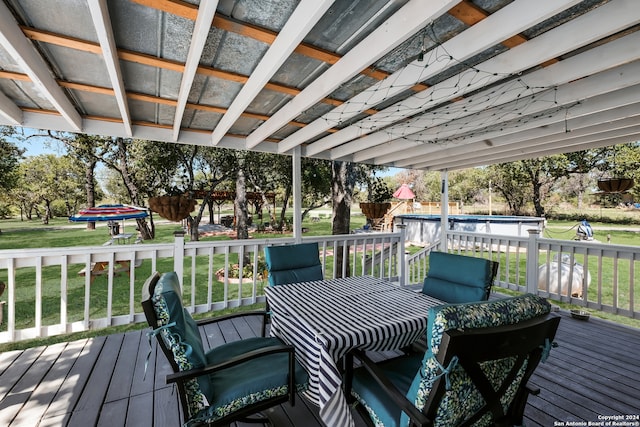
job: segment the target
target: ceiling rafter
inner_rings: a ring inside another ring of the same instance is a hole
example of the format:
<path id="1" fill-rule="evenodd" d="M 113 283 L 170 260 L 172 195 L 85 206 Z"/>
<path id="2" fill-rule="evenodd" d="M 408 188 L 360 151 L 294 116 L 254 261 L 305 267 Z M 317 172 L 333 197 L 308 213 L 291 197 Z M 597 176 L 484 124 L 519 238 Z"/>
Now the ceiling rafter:
<path id="1" fill-rule="evenodd" d="M 573 138 L 562 138 L 568 147 L 573 146 L 582 148 L 585 147 L 601 147 L 611 145 L 611 139 L 626 141 L 632 140 L 636 138 L 640 135 L 640 124 L 632 127 L 613 130 L 597 133 L 589 134 L 585 136 Z M 558 151 L 557 140 L 549 142 L 532 145 L 514 147 L 511 149 L 502 151 L 502 153 L 508 161 L 515 161 L 519 159 L 539 157 L 542 152 L 546 156 L 562 152 L 562 150 Z M 492 154 L 485 152 L 483 153 L 478 153 L 474 156 L 465 158 L 460 157 L 455 159 L 449 158 L 440 162 L 435 162 L 429 165 L 438 169 L 457 169 L 479 159 L 486 164 L 491 164 L 496 163 Z"/>
<path id="2" fill-rule="evenodd" d="M 218 0 L 202 0 L 199 7 L 197 17 L 194 26 L 182 77 L 175 110 L 173 129 L 173 140 L 177 142 L 185 109 L 185 108 L 194 79 L 199 67 L 200 59 L 202 55 L 208 35 L 211 22 L 216 11 Z"/>
<path id="3" fill-rule="evenodd" d="M 275 40 L 278 34 L 277 32 L 251 24 L 237 21 L 231 18 L 220 15 L 216 15 L 212 23 L 213 26 L 220 29 L 257 40 L 267 44 L 272 44 Z M 194 20 L 197 13 L 198 6 L 178 0 L 131 0 L 134 2 L 149 7 L 189 19 Z M 300 43 L 294 50 L 294 52 L 329 64 L 335 64 L 341 57 L 341 55 L 304 43 Z M 386 72 L 370 67 L 361 72 L 370 77 L 380 80 L 389 75 Z"/>
<path id="4" fill-rule="evenodd" d="M 106 0 L 89 0 L 88 4 L 98 38 L 108 75 L 114 92 L 114 96 L 119 109 L 126 135 L 130 137 L 132 136 L 131 120 L 128 107 L 122 74 L 119 61 L 117 55 L 117 50 Z"/>
<path id="5" fill-rule="evenodd" d="M 29 39 L 42 42 L 56 45 L 100 55 L 102 53 L 99 44 L 89 41 L 54 33 L 47 31 L 30 27 L 22 26 L 20 28 Z M 118 57 L 123 60 L 182 73 L 184 70 L 184 63 L 167 59 L 159 58 L 155 56 L 123 49 L 118 49 Z M 244 84 L 248 81 L 249 76 L 199 65 L 197 69 L 198 74 Z M 292 96 L 299 94 L 301 90 L 297 88 L 269 82 L 265 86 L 266 89 Z M 342 101 L 329 98 L 325 98 L 320 101 L 333 106 L 342 104 Z M 374 114 L 377 110 L 369 109 L 366 114 Z"/>
<path id="6" fill-rule="evenodd" d="M 528 0 L 518 0 L 488 17 L 480 20 L 480 12 L 473 13 L 473 19 L 466 19 L 465 23 L 473 25 L 455 38 L 443 43 L 441 47 L 433 48 L 446 52 L 450 59 L 444 60 L 415 60 L 386 79 L 372 86 L 369 91 L 358 94 L 330 112 L 317 119 L 308 126 L 284 139 L 279 148 L 283 153 L 325 131 L 339 116 L 342 121 L 353 117 L 362 110 L 356 106 L 375 105 L 402 92 L 409 86 L 418 81 L 427 79 L 440 73 L 453 63 L 461 62 L 486 49 L 520 33 L 530 24 L 539 22 L 575 4 L 577 0 L 554 1 L 548 0 L 534 3 Z M 324 150 L 332 148 L 345 141 L 328 138 L 314 143 L 307 147 L 307 154 L 312 155 Z M 527 40 L 521 36 L 517 36 L 519 40 Z M 336 154 L 340 157 L 349 153 Z M 479 10 L 473 6 L 473 10 Z"/>
<path id="7" fill-rule="evenodd" d="M 326 11 L 332 4 L 334 0 L 302 0 L 295 9 L 292 15 L 253 71 L 251 76 L 236 96 L 227 112 L 218 123 L 212 134 L 212 145 L 217 145 L 223 137 L 232 126 L 240 115 L 262 90 L 265 85 L 279 69 L 300 42 L 322 17 Z"/>
<path id="8" fill-rule="evenodd" d="M 56 81 L 62 87 L 85 92 L 96 93 L 109 96 L 116 96 L 112 88 L 103 87 L 61 80 Z M 163 98 L 158 96 L 139 93 L 128 91 L 125 96 L 130 99 L 152 103 L 161 104 L 175 107 L 177 101 L 173 99 Z M 212 112 L 222 114 L 226 113 L 227 108 L 204 104 L 187 103 L 186 107 L 190 109 Z M 25 74 L 5 71 L 0 71 L 0 78 L 23 81 L 30 81 L 30 77 Z M 244 111 L 241 116 L 266 121 L 270 116 Z M 300 122 L 293 121 L 288 124 L 295 127 L 303 127 L 307 124 Z M 22 108 L 26 111 L 28 109 Z"/>
<path id="9" fill-rule="evenodd" d="M 289 121 L 296 117 L 300 111 L 304 111 L 337 88 L 342 83 L 349 80 L 367 66 L 376 61 L 406 40 L 429 22 L 439 17 L 456 4 L 458 0 L 434 0 L 427 3 L 417 0 L 410 0 L 387 20 L 384 25 L 377 28 L 320 76 L 304 88 L 302 92 L 282 107 L 268 120 L 247 136 L 247 148 L 252 148 L 281 128 Z"/>
<path id="10" fill-rule="evenodd" d="M 521 97 L 519 93 L 501 95 L 501 103 L 495 104 L 491 93 L 507 92 L 510 82 L 492 88 L 489 94 L 484 91 L 467 98 L 448 109 L 446 115 L 437 115 L 437 109 L 424 116 L 419 116 L 404 123 L 424 130 L 419 140 L 454 138 L 465 131 L 458 128 L 455 123 L 463 120 L 472 115 L 477 123 L 491 123 L 498 109 L 505 110 L 500 121 L 504 122 L 521 117 L 520 105 L 527 105 L 527 114 L 539 113 L 553 104 L 560 106 L 577 102 L 586 94 L 596 96 L 602 84 L 593 84 L 584 88 L 585 82 L 578 80 L 590 74 L 602 73 L 614 66 L 631 61 L 635 54 L 632 47 L 640 42 L 640 33 L 625 39 L 618 39 L 608 44 L 569 58 L 550 67 L 543 68 L 526 75 L 525 82 L 531 86 L 528 98 Z M 374 147 L 385 143 L 385 150 L 396 146 L 396 150 L 389 152 L 398 157 L 396 145 L 407 144 L 413 132 L 407 131 L 405 136 L 393 137 L 383 132 L 378 132 L 342 145 L 332 150 L 332 156 L 339 157 L 358 152 L 354 157 L 357 161 L 379 156 Z M 622 79 L 614 74 L 608 78 L 592 75 L 588 81 L 598 81 L 610 85 L 620 85 L 634 76 L 626 73 Z M 583 87 L 574 97 L 566 96 L 575 85 Z M 527 104 L 525 100 L 533 97 L 537 99 L 534 105 Z M 384 157 L 389 161 L 395 161 L 401 158 Z M 551 92 L 546 88 L 561 86 Z M 420 154 L 413 152 L 411 157 Z M 580 82 L 571 83 L 576 80 Z"/>
<path id="11" fill-rule="evenodd" d="M 495 138 L 490 140 L 490 145 L 484 142 L 466 145 L 469 149 L 461 151 L 458 145 L 434 152 L 430 157 L 422 156 L 411 162 L 410 166 L 430 167 L 451 162 L 452 157 L 464 161 L 484 155 L 489 152 L 495 155 L 521 151 L 529 146 L 531 141 L 535 141 L 543 150 L 560 141 L 569 141 L 573 138 L 579 138 L 583 141 L 593 137 L 600 138 L 604 132 L 621 130 L 624 134 L 626 129 L 637 124 L 638 116 L 614 120 L 598 125 L 589 126 L 573 129 L 568 139 L 563 123 L 556 123 L 544 129 L 544 134 L 538 132 L 535 138 L 527 139 L 528 135 L 535 132 L 525 131 L 512 135 L 508 138 Z M 596 113 L 590 118 L 596 120 L 600 113 Z M 541 146 L 546 140 L 546 146 Z M 635 107 L 637 116 L 637 105 Z"/>
<path id="12" fill-rule="evenodd" d="M 640 13 L 640 2 L 628 2 L 625 7 L 610 7 L 612 3 L 608 3 L 569 22 L 553 29 L 515 48 L 509 50 L 477 65 L 475 69 L 486 73 L 486 79 L 473 81 L 477 73 L 470 69 L 465 77 L 454 76 L 429 88 L 430 93 L 438 93 L 438 98 L 425 101 L 425 94 L 419 97 L 414 95 L 377 113 L 313 143 L 325 147 L 329 146 L 334 147 L 359 137 L 359 143 L 371 146 L 384 143 L 407 134 L 406 125 L 406 118 L 447 102 L 466 93 L 469 93 L 511 75 L 531 69 L 550 58 L 554 58 L 621 30 L 636 22 Z M 382 131 L 378 131 L 381 122 L 390 125 Z M 422 117 L 416 118 L 416 129 L 420 128 Z M 601 19 L 606 14 L 607 20 Z M 392 122 L 399 123 L 393 127 Z"/>
<path id="13" fill-rule="evenodd" d="M 0 116 L 4 117 L 12 124 L 18 126 L 22 124 L 23 118 L 23 114 L 21 109 L 9 98 L 0 91 Z"/>
<path id="14" fill-rule="evenodd" d="M 417 141 L 397 140 L 385 146 L 385 151 L 366 150 L 353 157 L 355 162 L 361 157 L 385 163 L 392 162 L 398 167 L 409 167 L 436 159 L 442 156 L 449 157 L 492 147 L 494 139 L 500 137 L 504 141 L 519 142 L 546 133 L 549 127 L 559 124 L 565 132 L 575 128 L 584 127 L 594 122 L 618 120 L 629 115 L 636 115 L 637 100 L 640 95 L 640 64 L 634 63 L 623 68 L 625 75 L 624 81 L 614 81 L 618 71 L 610 71 L 567 84 L 559 89 L 556 97 L 560 106 L 574 103 L 569 110 L 559 110 L 554 113 L 544 114 L 534 110 L 527 116 L 521 118 L 523 122 L 516 127 L 506 127 L 495 126 L 483 131 L 476 132 L 472 135 L 460 135 L 448 139 L 444 142 L 432 144 Z M 396 156 L 397 151 L 411 148 L 412 156 Z M 589 102 L 578 103 L 584 95 L 588 95 Z"/>
<path id="15" fill-rule="evenodd" d="M 82 131 L 82 119 L 62 90 L 56 83 L 48 66 L 33 46 L 21 31 L 11 12 L 7 7 L 4 2 L 0 2 L 0 43 L 22 70 L 28 74 L 33 84 L 37 86 L 43 94 L 55 107 L 76 131 Z"/>

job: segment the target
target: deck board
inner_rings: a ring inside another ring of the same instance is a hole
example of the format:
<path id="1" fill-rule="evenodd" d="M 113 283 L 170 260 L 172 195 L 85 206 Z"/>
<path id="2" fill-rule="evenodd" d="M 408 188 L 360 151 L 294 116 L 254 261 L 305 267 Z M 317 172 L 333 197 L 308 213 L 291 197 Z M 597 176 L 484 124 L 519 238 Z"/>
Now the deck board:
<path id="1" fill-rule="evenodd" d="M 155 344 L 150 348 L 145 330 L 125 333 L 0 354 L 0 425 L 21 426 L 111 426 L 160 427 L 182 425 L 177 392 L 164 382 L 170 370 L 168 363 Z M 525 413 L 527 426 L 553 426 L 555 422 L 578 421 L 596 421 L 599 415 L 640 415 L 640 363 L 637 357 L 640 352 L 640 331 L 593 318 L 586 322 L 573 319 L 566 313 L 559 313 L 562 318 L 556 339 L 559 346 L 553 350 L 546 363 L 541 364 L 530 382 L 541 389 L 540 396 L 531 396 Z M 256 336 L 260 331 L 260 318 L 234 319 L 202 328 L 202 336 L 206 346 L 214 346 L 226 341 Z M 274 425 L 280 427 L 322 427 L 316 406 L 299 397 L 294 408 L 287 404 L 267 412 Z M 364 426 L 363 420 L 354 412 L 357 427 Z M 243 427 L 256 424 L 236 423 L 236 427 Z"/>

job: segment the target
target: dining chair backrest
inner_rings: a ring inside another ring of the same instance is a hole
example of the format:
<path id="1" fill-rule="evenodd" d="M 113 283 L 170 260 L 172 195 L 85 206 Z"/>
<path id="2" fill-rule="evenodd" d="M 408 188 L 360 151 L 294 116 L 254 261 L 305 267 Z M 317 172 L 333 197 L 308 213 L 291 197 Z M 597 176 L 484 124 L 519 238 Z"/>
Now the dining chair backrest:
<path id="1" fill-rule="evenodd" d="M 429 255 L 429 269 L 423 283 L 422 292 L 447 303 L 460 303 L 486 301 L 489 297 L 491 288 L 498 269 L 498 263 L 487 259 L 436 251 L 432 251 Z"/>
<path id="2" fill-rule="evenodd" d="M 178 372 L 203 367 L 207 364 L 204 347 L 196 323 L 187 310 L 183 306 L 178 275 L 174 272 L 160 274 L 156 272 L 150 276 L 143 287 L 142 296 L 142 306 L 148 323 L 158 338 L 158 342 L 173 371 Z M 183 409 L 192 414 L 198 413 L 203 407 L 202 402 L 207 401 L 207 397 L 211 396 L 211 386 L 207 377 L 203 376 L 189 381 L 187 386 L 179 392 Z"/>
<path id="3" fill-rule="evenodd" d="M 510 327 L 501 329 L 501 333 L 533 323 L 537 324 L 545 320 L 550 311 L 550 305 L 544 298 L 531 294 L 477 303 L 449 304 L 435 307 L 429 311 L 427 342 L 429 346 L 419 371 L 415 376 L 406 397 L 420 410 L 425 410 L 427 418 L 438 421 L 436 425 L 455 426 L 481 408 L 488 398 L 486 389 L 476 384 L 480 365 L 472 366 L 476 362 L 481 363 L 483 372 L 496 384 L 503 384 L 496 388 L 500 395 L 503 410 L 523 409 L 528 395 L 525 384 L 540 360 L 549 352 L 559 318 L 555 318 L 554 325 L 547 325 L 531 335 L 521 334 L 522 338 L 512 337 L 518 342 L 512 346 L 495 334 L 495 328 Z M 454 345 L 452 338 L 474 329 L 475 337 Z M 452 362 L 454 355 L 459 363 Z M 540 339 L 540 333 L 547 334 Z M 404 421 L 409 422 L 404 414 Z"/>
<path id="4" fill-rule="evenodd" d="M 317 241 L 311 243 L 293 244 L 277 246 L 271 246 L 265 247 L 265 259 L 269 275 L 268 280 L 270 286 L 318 280 L 323 280 L 324 278 L 322 267 L 319 256 L 319 249 Z"/>

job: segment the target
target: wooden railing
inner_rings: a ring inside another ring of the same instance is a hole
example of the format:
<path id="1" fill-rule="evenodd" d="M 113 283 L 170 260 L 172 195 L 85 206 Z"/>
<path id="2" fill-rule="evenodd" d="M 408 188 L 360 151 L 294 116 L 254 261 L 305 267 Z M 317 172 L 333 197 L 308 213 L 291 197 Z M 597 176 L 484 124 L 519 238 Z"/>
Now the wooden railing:
<path id="1" fill-rule="evenodd" d="M 499 270 L 494 286 L 521 292 L 536 293 L 552 300 L 633 318 L 640 319 L 640 247 L 608 244 L 594 241 L 575 241 L 540 238 L 538 230 L 530 230 L 529 237 L 506 236 L 447 231 L 447 251 L 490 259 L 499 262 Z M 406 258 L 407 284 L 420 284 L 428 269 L 428 253 L 432 250 L 442 250 L 437 242 Z"/>
<path id="2" fill-rule="evenodd" d="M 193 312 L 207 312 L 264 302 L 264 288 L 267 282 L 263 254 L 264 246 L 294 243 L 294 238 L 186 242 L 182 234 L 177 234 L 173 243 L 161 244 L 148 243 L 129 245 L 12 250 L 0 250 L 0 280 L 6 283 L 4 317 L 0 325 L 0 342 L 8 342 L 145 321 L 140 304 L 141 288 L 153 271 L 176 271 L 182 282 L 184 303 Z M 403 275 L 404 235 L 400 233 L 369 233 L 302 238 L 304 242 L 318 241 L 320 249 L 320 256 L 326 278 L 361 275 L 373 275 L 399 283 Z M 346 260 L 337 264 L 336 258 Z"/>

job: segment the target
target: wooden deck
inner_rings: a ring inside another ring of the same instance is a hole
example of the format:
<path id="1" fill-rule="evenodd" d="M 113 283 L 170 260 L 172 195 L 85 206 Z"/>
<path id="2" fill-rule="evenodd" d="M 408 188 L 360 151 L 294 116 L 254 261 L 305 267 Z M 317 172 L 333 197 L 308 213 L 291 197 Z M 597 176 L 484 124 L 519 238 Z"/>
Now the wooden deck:
<path id="1" fill-rule="evenodd" d="M 10 352 L 0 354 L 0 426 L 150 426 L 161 427 L 182 425 L 177 395 L 172 386 L 167 386 L 164 379 L 169 370 L 168 365 L 154 344 L 145 375 L 145 366 L 150 349 L 145 330 Z M 575 421 L 597 422 L 604 416 L 622 415 L 632 418 L 640 415 L 640 330 L 633 329 L 594 319 L 585 322 L 573 319 L 567 313 L 559 313 L 562 319 L 557 337 L 559 347 L 553 350 L 547 363 L 540 365 L 532 382 L 542 389 L 540 395 L 531 397 L 526 410 L 527 426 L 553 426 L 560 422 Z M 321 426 L 316 407 L 300 398 L 294 407 L 285 405 L 268 413 L 275 426 Z M 258 325 L 245 321 L 234 321 L 206 330 L 206 340 L 211 343 L 253 336 L 259 331 Z M 363 421 L 355 414 L 357 426 L 363 426 Z"/>

